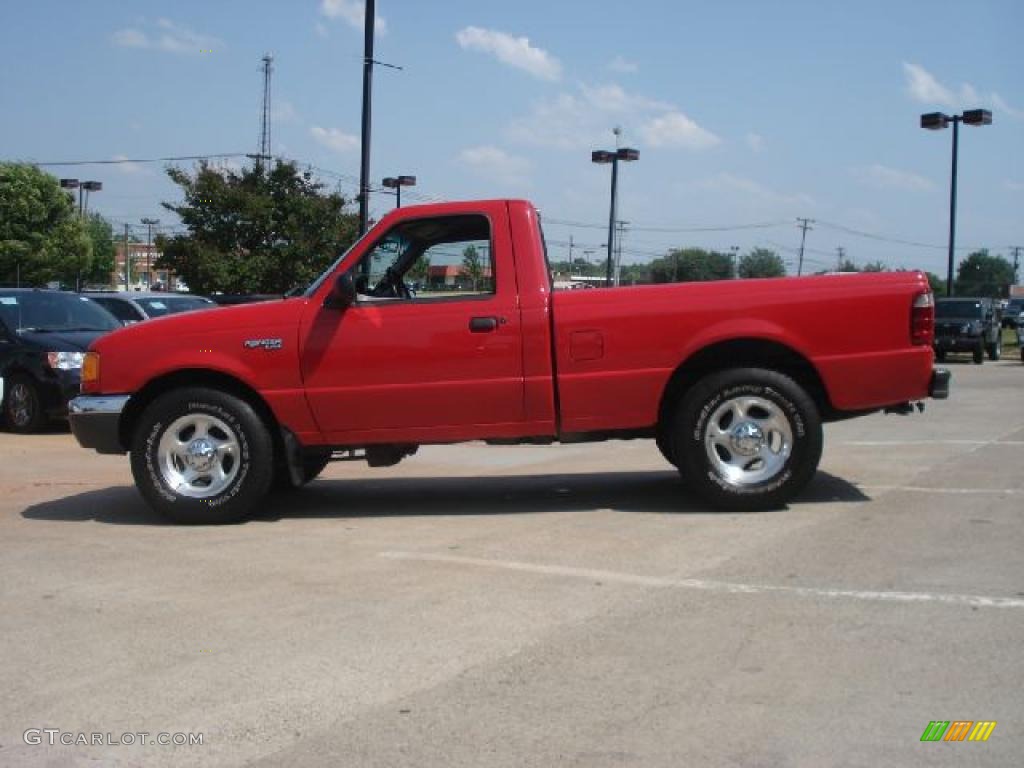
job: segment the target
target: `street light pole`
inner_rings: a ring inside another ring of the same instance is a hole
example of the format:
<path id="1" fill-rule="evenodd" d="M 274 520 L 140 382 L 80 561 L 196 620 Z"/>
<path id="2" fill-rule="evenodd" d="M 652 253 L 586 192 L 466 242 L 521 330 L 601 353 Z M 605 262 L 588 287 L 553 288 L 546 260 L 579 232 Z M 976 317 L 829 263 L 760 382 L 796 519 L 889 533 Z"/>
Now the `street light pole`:
<path id="1" fill-rule="evenodd" d="M 988 109 L 965 110 L 961 115 L 947 115 L 939 112 L 920 115 L 920 127 L 930 130 L 944 130 L 951 122 L 953 126 L 953 134 L 950 203 L 950 213 L 947 276 L 947 296 L 953 296 L 955 244 L 956 209 L 957 193 L 958 153 L 959 123 L 976 126 L 991 125 L 993 116 Z"/>
<path id="2" fill-rule="evenodd" d="M 401 208 L 401 188 L 404 186 L 415 186 L 417 181 L 415 176 L 407 175 L 400 175 L 396 177 L 387 177 L 382 180 L 383 187 L 393 189 L 396 196 L 396 208 Z"/>
<path id="3" fill-rule="evenodd" d="M 639 156 L 638 150 L 630 148 L 619 148 L 615 151 L 599 150 L 592 152 L 592 162 L 599 164 L 612 163 L 611 194 L 607 249 L 606 276 L 606 285 L 610 287 L 613 282 L 613 272 L 615 229 L 617 208 L 617 174 L 619 161 L 637 161 Z"/>
<path id="4" fill-rule="evenodd" d="M 371 124 L 373 59 L 375 24 L 375 0 L 364 0 L 364 55 L 361 134 L 361 152 L 359 210 L 359 235 L 362 236 L 368 229 Z"/>

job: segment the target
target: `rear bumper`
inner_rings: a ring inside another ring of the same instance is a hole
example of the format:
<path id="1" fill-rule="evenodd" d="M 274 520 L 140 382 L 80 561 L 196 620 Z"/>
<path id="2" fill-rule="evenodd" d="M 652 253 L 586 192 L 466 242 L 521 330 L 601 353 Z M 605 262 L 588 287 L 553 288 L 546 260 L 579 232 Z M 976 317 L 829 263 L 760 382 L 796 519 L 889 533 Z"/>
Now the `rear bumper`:
<path id="1" fill-rule="evenodd" d="M 929 386 L 929 396 L 935 399 L 947 399 L 949 395 L 951 377 L 951 373 L 948 369 L 933 369 L 931 380 Z"/>
<path id="2" fill-rule="evenodd" d="M 82 447 L 93 449 L 102 454 L 124 454 L 127 450 L 121 445 L 119 424 L 122 411 L 129 400 L 129 396 L 79 396 L 70 401 L 68 408 L 68 416 L 72 433 Z"/>

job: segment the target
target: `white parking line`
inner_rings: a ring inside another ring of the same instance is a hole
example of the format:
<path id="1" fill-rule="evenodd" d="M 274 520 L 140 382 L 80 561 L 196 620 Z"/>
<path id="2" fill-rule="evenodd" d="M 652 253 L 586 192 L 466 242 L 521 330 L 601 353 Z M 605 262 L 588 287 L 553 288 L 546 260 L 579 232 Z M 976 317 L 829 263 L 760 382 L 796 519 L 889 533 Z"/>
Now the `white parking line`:
<path id="1" fill-rule="evenodd" d="M 948 440 L 914 440 L 848 441 L 840 444 L 845 445 L 867 447 L 932 445 L 950 445 L 983 446 L 993 445 L 1019 447 L 1024 445 L 1024 441 L 982 440 L 960 439 L 950 439 Z"/>
<path id="2" fill-rule="evenodd" d="M 1024 489 L 961 488 L 953 488 L 886 485 L 861 485 L 857 487 L 861 490 L 871 492 L 890 492 L 895 491 L 913 493 L 962 495 L 971 495 L 975 494 L 1005 496 L 1024 495 Z"/>
<path id="3" fill-rule="evenodd" d="M 584 580 L 617 583 L 643 587 L 688 589 L 737 594 L 778 594 L 814 598 L 828 598 L 901 603 L 930 603 L 991 608 L 1024 608 L 1024 599 L 973 595 L 892 591 L 852 590 L 724 582 L 699 579 L 675 579 L 645 576 L 603 570 L 477 558 L 438 554 L 391 551 L 378 553 L 380 557 L 394 560 L 432 562 L 567 577 Z"/>

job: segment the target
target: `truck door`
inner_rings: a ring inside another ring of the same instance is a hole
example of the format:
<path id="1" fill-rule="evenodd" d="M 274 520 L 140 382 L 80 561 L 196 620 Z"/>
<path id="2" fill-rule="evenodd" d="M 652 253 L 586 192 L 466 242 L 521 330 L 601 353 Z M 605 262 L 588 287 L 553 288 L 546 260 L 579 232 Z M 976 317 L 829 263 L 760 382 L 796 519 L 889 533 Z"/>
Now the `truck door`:
<path id="1" fill-rule="evenodd" d="M 488 430 L 485 425 L 510 425 L 524 421 L 524 386 L 520 321 L 510 237 L 498 211 L 404 220 L 380 237 L 350 270 L 356 282 L 357 302 L 343 310 L 313 306 L 302 326 L 302 372 L 308 400 L 321 431 L 335 444 L 463 439 Z"/>

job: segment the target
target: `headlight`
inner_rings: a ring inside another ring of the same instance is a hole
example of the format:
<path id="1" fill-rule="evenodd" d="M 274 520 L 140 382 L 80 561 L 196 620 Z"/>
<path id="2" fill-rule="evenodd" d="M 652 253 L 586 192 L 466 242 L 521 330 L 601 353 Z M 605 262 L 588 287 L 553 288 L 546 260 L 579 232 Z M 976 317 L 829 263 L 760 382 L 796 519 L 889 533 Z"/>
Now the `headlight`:
<path id="1" fill-rule="evenodd" d="M 47 362 L 52 369 L 59 370 L 76 370 L 81 368 L 86 353 L 78 352 L 47 352 Z"/>

